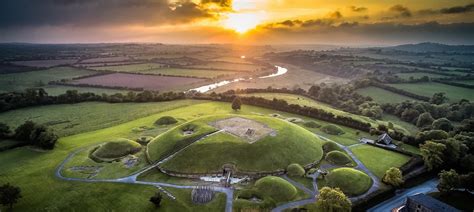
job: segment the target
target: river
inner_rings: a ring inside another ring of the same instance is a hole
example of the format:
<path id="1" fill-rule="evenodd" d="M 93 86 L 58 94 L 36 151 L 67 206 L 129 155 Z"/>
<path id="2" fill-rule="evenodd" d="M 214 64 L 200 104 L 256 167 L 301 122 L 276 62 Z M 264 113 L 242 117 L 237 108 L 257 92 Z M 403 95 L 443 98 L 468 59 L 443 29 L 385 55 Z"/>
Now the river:
<path id="1" fill-rule="evenodd" d="M 192 91 L 196 91 L 200 93 L 204 93 L 217 88 L 228 84 L 237 82 L 245 80 L 250 80 L 254 78 L 236 78 L 238 79 L 230 80 L 225 80 L 215 83 L 207 85 L 192 89 L 189 90 Z M 274 66 L 277 68 L 277 72 L 266 76 L 259 77 L 259 79 L 262 79 L 275 77 L 283 75 L 287 73 L 289 69 L 278 66 Z"/>

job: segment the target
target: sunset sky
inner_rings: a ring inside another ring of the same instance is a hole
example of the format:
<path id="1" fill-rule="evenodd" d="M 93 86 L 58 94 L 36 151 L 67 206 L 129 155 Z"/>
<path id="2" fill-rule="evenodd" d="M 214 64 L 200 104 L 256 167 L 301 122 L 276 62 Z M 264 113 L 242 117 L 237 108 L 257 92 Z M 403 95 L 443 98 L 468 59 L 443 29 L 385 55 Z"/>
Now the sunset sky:
<path id="1" fill-rule="evenodd" d="M 119 42 L 203 43 L 272 44 L 302 44 L 306 43 L 344 45 L 387 45 L 428 41 L 455 44 L 474 44 L 474 1 L 460 0 L 405 0 L 399 1 L 377 0 L 351 1 L 334 0 L 330 1 L 308 0 L 134 0 L 2 0 L 0 4 L 0 42 L 72 43 Z"/>

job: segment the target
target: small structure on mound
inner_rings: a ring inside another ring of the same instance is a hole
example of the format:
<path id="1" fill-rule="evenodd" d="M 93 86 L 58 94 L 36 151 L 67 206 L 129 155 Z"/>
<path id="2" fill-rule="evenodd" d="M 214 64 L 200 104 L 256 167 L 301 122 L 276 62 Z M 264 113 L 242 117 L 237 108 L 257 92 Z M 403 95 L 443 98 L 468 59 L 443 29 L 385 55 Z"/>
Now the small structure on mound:
<path id="1" fill-rule="evenodd" d="M 211 187 L 207 186 L 200 186 L 194 189 L 193 189 L 191 194 L 192 202 L 198 204 L 204 204 L 209 202 L 213 199 L 215 194 Z"/>
<path id="2" fill-rule="evenodd" d="M 267 126 L 268 125 L 253 120 L 240 117 L 234 117 L 220 120 L 210 123 L 210 125 L 215 127 L 221 130 L 231 134 L 237 136 L 246 140 L 250 143 L 254 143 L 270 134 L 276 134 L 275 130 Z"/>

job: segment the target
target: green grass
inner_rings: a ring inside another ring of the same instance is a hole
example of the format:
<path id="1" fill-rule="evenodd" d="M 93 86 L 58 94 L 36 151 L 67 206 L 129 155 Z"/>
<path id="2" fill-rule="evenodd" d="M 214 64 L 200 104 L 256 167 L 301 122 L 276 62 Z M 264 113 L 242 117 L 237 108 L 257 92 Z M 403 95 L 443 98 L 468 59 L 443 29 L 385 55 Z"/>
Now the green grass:
<path id="1" fill-rule="evenodd" d="M 285 180 L 279 177 L 271 176 L 267 176 L 256 181 L 255 185 L 258 190 L 259 191 L 264 194 L 267 195 L 277 202 L 285 202 L 294 199 L 297 193 L 297 190 L 292 184 Z"/>
<path id="2" fill-rule="evenodd" d="M 280 169 L 286 169 L 288 165 L 295 163 L 306 165 L 318 161 L 322 158 L 322 142 L 310 132 L 294 124 L 275 118 L 254 115 L 242 117 L 251 119 L 259 122 L 265 124 L 276 131 L 276 136 L 267 136 L 251 144 L 241 138 L 225 133 L 218 133 L 194 143 L 171 159 L 163 164 L 162 167 L 168 170 L 189 173 L 198 173 L 219 172 L 224 164 L 236 164 L 238 171 L 274 171 Z M 159 143 L 174 143 L 178 141 L 167 134 L 171 133 L 181 135 L 179 128 L 175 128 L 175 132 L 170 132 L 159 136 L 156 140 L 149 144 L 148 153 L 153 161 L 161 156 L 155 152 L 161 153 L 171 146 L 162 147 Z M 214 116 L 191 122 L 194 123 L 206 123 L 227 118 L 231 116 Z"/>
<path id="3" fill-rule="evenodd" d="M 327 185 L 331 187 L 337 187 L 341 189 L 346 195 L 352 196 L 356 196 L 364 193 L 369 190 L 373 182 L 371 178 L 365 173 L 361 171 L 351 168 L 336 168 L 338 169 L 331 170 L 329 174 L 325 178 Z"/>
<path id="4" fill-rule="evenodd" d="M 365 96 L 369 96 L 375 101 L 379 103 L 399 103 L 408 100 L 416 101 L 415 99 L 394 93 L 380 88 L 374 87 L 370 87 L 362 88 L 357 90 L 357 94 L 358 93 Z"/>
<path id="5" fill-rule="evenodd" d="M 447 76 L 437 74 L 427 73 L 420 72 L 416 72 L 414 73 L 401 73 L 395 74 L 402 79 L 406 79 L 407 80 L 411 78 L 409 77 L 413 77 L 415 79 L 419 79 L 425 76 L 429 77 L 430 78 L 443 78 Z"/>
<path id="6" fill-rule="evenodd" d="M 45 69 L 46 70 L 28 72 L 8 74 L 2 74 L 0 78 L 0 92 L 23 91 L 27 88 L 42 87 L 46 86 L 50 81 L 54 81 L 64 79 L 70 79 L 76 77 L 91 75 L 98 72 L 81 69 L 69 67 L 55 67 L 57 68 Z"/>
<path id="7" fill-rule="evenodd" d="M 428 83 L 419 83 L 393 84 L 389 84 L 389 85 L 409 92 L 428 97 L 432 97 L 434 93 L 444 92 L 449 99 L 450 102 L 457 102 L 462 99 L 466 99 L 472 101 L 474 100 L 474 93 L 472 89 L 453 86 L 439 83 L 430 82 Z"/>
<path id="8" fill-rule="evenodd" d="M 387 121 L 379 120 L 375 120 L 366 116 L 358 115 L 350 113 L 334 108 L 331 106 L 314 100 L 303 96 L 291 94 L 279 93 L 254 93 L 250 94 L 244 94 L 241 96 L 254 96 L 263 98 L 268 99 L 274 99 L 272 98 L 282 99 L 286 101 L 290 104 L 297 104 L 302 106 L 306 106 L 320 109 L 334 114 L 339 116 L 350 117 L 357 120 L 370 123 L 372 126 L 376 127 L 380 124 L 388 125 Z M 394 123 L 396 128 L 406 133 L 410 133 L 409 130 L 405 129 L 404 126 Z"/>
<path id="9" fill-rule="evenodd" d="M 390 151 L 380 148 L 368 145 L 361 145 L 350 148 L 351 150 L 362 163 L 373 173 L 379 178 L 381 179 L 385 173 L 385 171 L 392 167 L 400 167 L 408 161 L 411 157 L 394 152 Z"/>
<path id="10" fill-rule="evenodd" d="M 156 113 L 191 105 L 202 102 L 203 101 L 186 100 L 178 101 L 154 103 L 121 103 L 115 104 L 95 102 L 91 102 L 75 104 L 71 104 L 53 105 L 27 108 L 5 112 L 0 114 L 0 122 L 7 123 L 10 127 L 15 128 L 27 120 L 31 120 L 38 123 L 49 125 L 58 135 L 63 136 L 70 135 L 99 129 L 109 127 Z"/>
<path id="11" fill-rule="evenodd" d="M 217 76 L 234 75 L 239 72 L 226 71 L 222 71 L 205 69 L 194 69 L 176 68 L 172 68 L 160 67 L 163 65 L 150 63 L 146 63 L 144 64 L 139 64 L 123 65 L 113 66 L 95 67 L 92 69 L 99 70 L 109 70 L 119 72 L 126 72 L 148 74 L 163 75 L 184 76 L 193 77 L 212 78 L 219 77 Z"/>
<path id="12" fill-rule="evenodd" d="M 134 141 L 126 139 L 117 139 L 112 141 L 108 141 L 105 143 L 100 145 L 92 154 L 94 157 L 106 159 L 113 159 L 123 157 L 127 155 L 132 154 L 139 152 L 142 148 L 140 144 Z"/>

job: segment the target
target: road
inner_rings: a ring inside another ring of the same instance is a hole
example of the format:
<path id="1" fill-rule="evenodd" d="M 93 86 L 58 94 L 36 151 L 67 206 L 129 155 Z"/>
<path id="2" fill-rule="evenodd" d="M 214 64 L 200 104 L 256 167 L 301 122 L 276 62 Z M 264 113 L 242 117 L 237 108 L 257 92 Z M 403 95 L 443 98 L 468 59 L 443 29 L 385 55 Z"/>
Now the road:
<path id="1" fill-rule="evenodd" d="M 414 195 L 420 193 L 427 193 L 435 191 L 437 191 L 436 187 L 438 183 L 438 179 L 432 179 L 430 180 L 425 182 L 417 186 L 410 188 L 399 193 L 394 197 L 379 204 L 369 209 L 368 212 L 382 212 L 386 211 L 388 212 L 392 209 L 401 205 L 404 204 L 406 197 Z"/>

